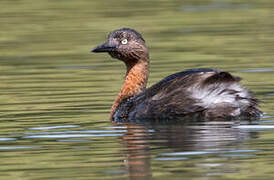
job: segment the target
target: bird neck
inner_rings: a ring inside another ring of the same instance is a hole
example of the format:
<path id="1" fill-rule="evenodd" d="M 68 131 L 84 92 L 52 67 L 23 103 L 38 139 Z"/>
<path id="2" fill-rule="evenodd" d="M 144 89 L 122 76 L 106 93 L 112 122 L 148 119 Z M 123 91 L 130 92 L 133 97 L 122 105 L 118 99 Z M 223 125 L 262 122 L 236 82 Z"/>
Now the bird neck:
<path id="1" fill-rule="evenodd" d="M 127 70 L 123 86 L 122 86 L 121 90 L 113 104 L 111 109 L 110 118 L 113 119 L 113 116 L 116 110 L 121 103 L 125 100 L 132 97 L 137 95 L 145 90 L 149 74 L 149 61 L 150 60 L 147 59 L 143 60 L 139 60 L 135 62 L 129 62 L 131 63 L 125 62 L 125 63 L 127 67 Z"/>

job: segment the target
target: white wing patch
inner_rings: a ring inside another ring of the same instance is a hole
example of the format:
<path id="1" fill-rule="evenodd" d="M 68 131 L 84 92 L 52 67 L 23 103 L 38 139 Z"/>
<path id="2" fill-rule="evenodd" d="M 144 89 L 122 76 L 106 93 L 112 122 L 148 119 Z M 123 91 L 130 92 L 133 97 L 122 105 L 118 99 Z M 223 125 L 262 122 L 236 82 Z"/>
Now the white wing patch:
<path id="1" fill-rule="evenodd" d="M 233 107 L 238 107 L 247 106 L 249 105 L 249 101 L 244 98 L 251 98 L 251 96 L 249 92 L 239 84 L 236 82 L 225 82 L 223 83 L 215 83 L 207 85 L 206 85 L 202 87 L 199 85 L 195 85 L 187 89 L 190 93 L 193 98 L 198 100 L 197 105 L 202 106 L 206 108 L 215 108 L 219 103 L 223 103 L 228 104 Z"/>

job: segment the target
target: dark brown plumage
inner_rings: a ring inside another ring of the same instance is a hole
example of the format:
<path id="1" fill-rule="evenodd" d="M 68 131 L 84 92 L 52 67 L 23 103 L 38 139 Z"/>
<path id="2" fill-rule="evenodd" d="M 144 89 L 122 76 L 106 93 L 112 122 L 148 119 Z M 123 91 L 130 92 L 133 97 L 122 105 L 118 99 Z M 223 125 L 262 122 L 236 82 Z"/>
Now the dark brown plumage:
<path id="1" fill-rule="evenodd" d="M 121 90 L 113 104 L 110 115 L 111 119 L 117 121 L 138 121 L 171 120 L 194 120 L 207 119 L 207 120 L 219 118 L 224 119 L 256 119 L 260 117 L 261 112 L 258 108 L 257 101 L 248 90 L 244 88 L 239 84 L 240 78 L 233 76 L 227 72 L 211 69 L 193 69 L 173 74 L 163 79 L 163 80 L 147 89 L 146 88 L 149 72 L 149 54 L 143 38 L 139 33 L 132 29 L 128 28 L 121 28 L 110 33 L 106 42 L 93 49 L 92 52 L 108 52 L 111 56 L 124 62 L 127 68 L 127 70 L 124 84 Z"/>

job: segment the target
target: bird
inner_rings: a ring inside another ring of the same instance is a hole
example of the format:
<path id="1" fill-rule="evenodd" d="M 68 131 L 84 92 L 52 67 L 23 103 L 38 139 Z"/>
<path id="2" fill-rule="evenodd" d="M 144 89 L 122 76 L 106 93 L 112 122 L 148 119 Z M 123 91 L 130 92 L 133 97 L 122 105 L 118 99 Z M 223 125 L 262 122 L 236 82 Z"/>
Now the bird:
<path id="1" fill-rule="evenodd" d="M 190 69 L 172 74 L 166 77 L 162 80 L 146 89 L 149 73 L 150 63 L 149 52 L 148 48 L 142 35 L 134 29 L 130 28 L 122 28 L 110 32 L 105 42 L 90 50 L 91 52 L 98 53 L 108 53 L 111 57 L 124 62 L 126 69 L 126 73 L 123 85 L 110 110 L 110 120 L 117 122 L 132 122 L 137 121 L 141 122 L 172 121 L 183 121 L 211 120 L 222 119 L 226 120 L 241 119 L 247 119 L 249 120 L 261 118 L 262 113 L 258 106 L 258 101 L 249 90 L 243 87 L 239 82 L 242 79 L 227 72 L 215 69 L 208 68 Z"/>

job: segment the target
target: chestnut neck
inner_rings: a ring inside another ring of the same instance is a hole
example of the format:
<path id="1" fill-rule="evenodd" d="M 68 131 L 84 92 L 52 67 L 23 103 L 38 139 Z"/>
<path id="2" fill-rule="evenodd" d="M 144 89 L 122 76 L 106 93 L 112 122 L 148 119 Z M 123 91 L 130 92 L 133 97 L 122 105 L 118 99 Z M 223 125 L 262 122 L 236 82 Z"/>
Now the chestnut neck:
<path id="1" fill-rule="evenodd" d="M 127 70 L 123 86 L 122 87 L 120 92 L 114 102 L 112 106 L 110 114 L 110 118 L 113 119 L 113 116 L 116 110 L 121 103 L 125 100 L 132 97 L 137 95 L 145 90 L 149 74 L 149 60 L 148 58 L 144 58 L 144 60 L 133 61 L 129 62 L 125 62 L 127 69 Z"/>

